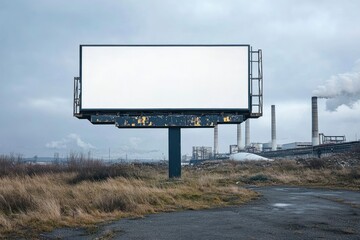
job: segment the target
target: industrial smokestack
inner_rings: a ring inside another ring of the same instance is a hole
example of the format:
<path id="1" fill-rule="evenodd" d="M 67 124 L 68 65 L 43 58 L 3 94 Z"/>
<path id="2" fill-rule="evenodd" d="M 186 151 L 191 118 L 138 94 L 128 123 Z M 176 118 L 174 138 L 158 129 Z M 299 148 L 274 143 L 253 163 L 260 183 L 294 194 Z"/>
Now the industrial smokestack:
<path id="1" fill-rule="evenodd" d="M 276 135 L 276 122 L 275 109 L 275 105 L 271 105 L 271 133 L 272 147 L 272 151 L 273 151 L 277 150 Z"/>
<path id="2" fill-rule="evenodd" d="M 214 157 L 219 153 L 218 148 L 218 125 L 215 125 L 214 130 Z"/>
<path id="3" fill-rule="evenodd" d="M 242 139 L 240 138 L 242 138 L 241 134 L 242 136 L 241 129 L 241 124 L 237 124 L 237 143 L 238 151 L 243 149 L 242 143 Z"/>
<path id="4" fill-rule="evenodd" d="M 318 120 L 318 112 L 317 97 L 313 96 L 312 99 L 312 145 L 314 146 L 319 145 L 319 137 Z"/>
<path id="5" fill-rule="evenodd" d="M 245 123 L 245 147 L 248 147 L 250 144 L 250 119 L 247 119 Z"/>

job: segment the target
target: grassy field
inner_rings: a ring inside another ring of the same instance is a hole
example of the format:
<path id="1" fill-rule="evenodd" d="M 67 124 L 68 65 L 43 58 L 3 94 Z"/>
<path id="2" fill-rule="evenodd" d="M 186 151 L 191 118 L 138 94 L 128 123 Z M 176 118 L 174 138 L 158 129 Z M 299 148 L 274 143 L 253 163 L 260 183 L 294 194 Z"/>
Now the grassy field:
<path id="1" fill-rule="evenodd" d="M 248 185 L 288 185 L 339 188 L 345 189 L 360 190 L 360 154 L 356 152 L 353 154 L 322 159 L 298 160 L 278 160 L 271 162 L 210 162 L 195 166 L 188 166 L 183 168 L 182 180 L 167 180 L 167 165 L 122 164 L 106 165 L 98 161 L 85 159 L 80 156 L 73 156 L 64 164 L 39 165 L 22 163 L 12 156 L 0 156 L 0 237 L 4 238 L 17 236 L 36 237 L 43 231 L 49 231 L 57 227 L 70 226 L 84 226 L 90 227 L 99 222 L 127 217 L 140 217 L 146 214 L 168 211 L 175 211 L 189 209 L 198 209 L 241 204 L 257 198 L 258 194 L 245 188 Z"/>
<path id="2" fill-rule="evenodd" d="M 0 163 L 0 237 L 29 236 L 36 238 L 37 234 L 42 231 L 48 231 L 56 227 L 69 226 L 91 226 L 102 221 L 117 219 L 123 217 L 137 217 L 152 213 L 167 211 L 175 211 L 187 209 L 200 209 L 221 206 L 240 204 L 257 197 L 256 193 L 230 183 L 226 184 L 219 184 L 224 177 L 219 174 L 213 174 L 204 172 L 194 173 L 185 170 L 182 181 L 178 180 L 169 181 L 167 177 L 167 165 L 120 164 L 108 166 L 98 161 L 88 160 L 80 158 L 73 158 L 65 165 L 34 165 L 21 163 L 16 160 L 6 156 L 1 156 Z"/>

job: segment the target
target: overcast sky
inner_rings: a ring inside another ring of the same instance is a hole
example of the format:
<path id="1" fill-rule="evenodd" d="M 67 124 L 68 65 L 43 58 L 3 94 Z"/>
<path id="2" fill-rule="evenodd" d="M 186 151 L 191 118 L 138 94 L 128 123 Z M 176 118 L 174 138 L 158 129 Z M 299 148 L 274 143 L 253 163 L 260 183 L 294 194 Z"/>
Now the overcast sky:
<path id="1" fill-rule="evenodd" d="M 147 129 L 118 129 L 113 126 L 95 126 L 84 120 L 72 117 L 73 77 L 79 75 L 79 44 L 250 44 L 254 49 L 263 49 L 264 85 L 264 117 L 251 121 L 251 142 L 270 142 L 270 105 L 275 104 L 277 112 L 277 132 L 278 144 L 299 141 L 311 141 L 311 96 L 315 94 L 335 98 L 319 100 L 319 130 L 326 135 L 346 135 L 348 141 L 360 137 L 360 13 L 360 0 L 294 1 L 267 0 L 239 1 L 212 1 L 208 0 L 168 1 L 163 0 L 141 1 L 102 0 L 96 1 L 31 0 L 0 1 L 0 154 L 22 154 L 26 156 L 53 156 L 55 152 L 65 157 L 72 151 L 88 153 L 100 158 L 107 158 L 110 150 L 111 157 L 148 158 L 167 158 L 167 130 Z M 213 129 L 184 129 L 182 133 L 182 154 L 191 154 L 191 146 L 213 146 Z M 228 152 L 228 145 L 236 143 L 236 125 L 221 125 L 219 129 L 220 152 Z"/>

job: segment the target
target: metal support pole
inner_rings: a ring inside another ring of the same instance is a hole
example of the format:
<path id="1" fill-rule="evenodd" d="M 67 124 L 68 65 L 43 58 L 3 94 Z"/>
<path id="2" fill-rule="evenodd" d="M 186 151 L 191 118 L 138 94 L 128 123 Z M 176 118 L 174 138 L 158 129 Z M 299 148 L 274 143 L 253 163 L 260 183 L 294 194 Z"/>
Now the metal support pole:
<path id="1" fill-rule="evenodd" d="M 214 158 L 216 158 L 219 152 L 218 145 L 218 125 L 215 125 L 214 130 Z"/>
<path id="2" fill-rule="evenodd" d="M 170 127 L 169 130 L 169 140 L 168 138 L 169 144 L 169 178 L 180 178 L 181 176 L 181 128 L 179 127 Z"/>

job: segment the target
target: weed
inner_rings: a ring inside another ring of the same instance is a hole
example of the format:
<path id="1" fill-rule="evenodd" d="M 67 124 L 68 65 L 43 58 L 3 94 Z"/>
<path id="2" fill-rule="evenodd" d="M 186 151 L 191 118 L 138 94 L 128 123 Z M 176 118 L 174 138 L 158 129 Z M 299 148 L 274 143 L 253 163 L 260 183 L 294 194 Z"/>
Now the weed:
<path id="1" fill-rule="evenodd" d="M 252 176 L 248 179 L 250 183 L 251 182 L 263 182 L 270 181 L 270 178 L 267 176 L 262 174 L 259 174 Z"/>

